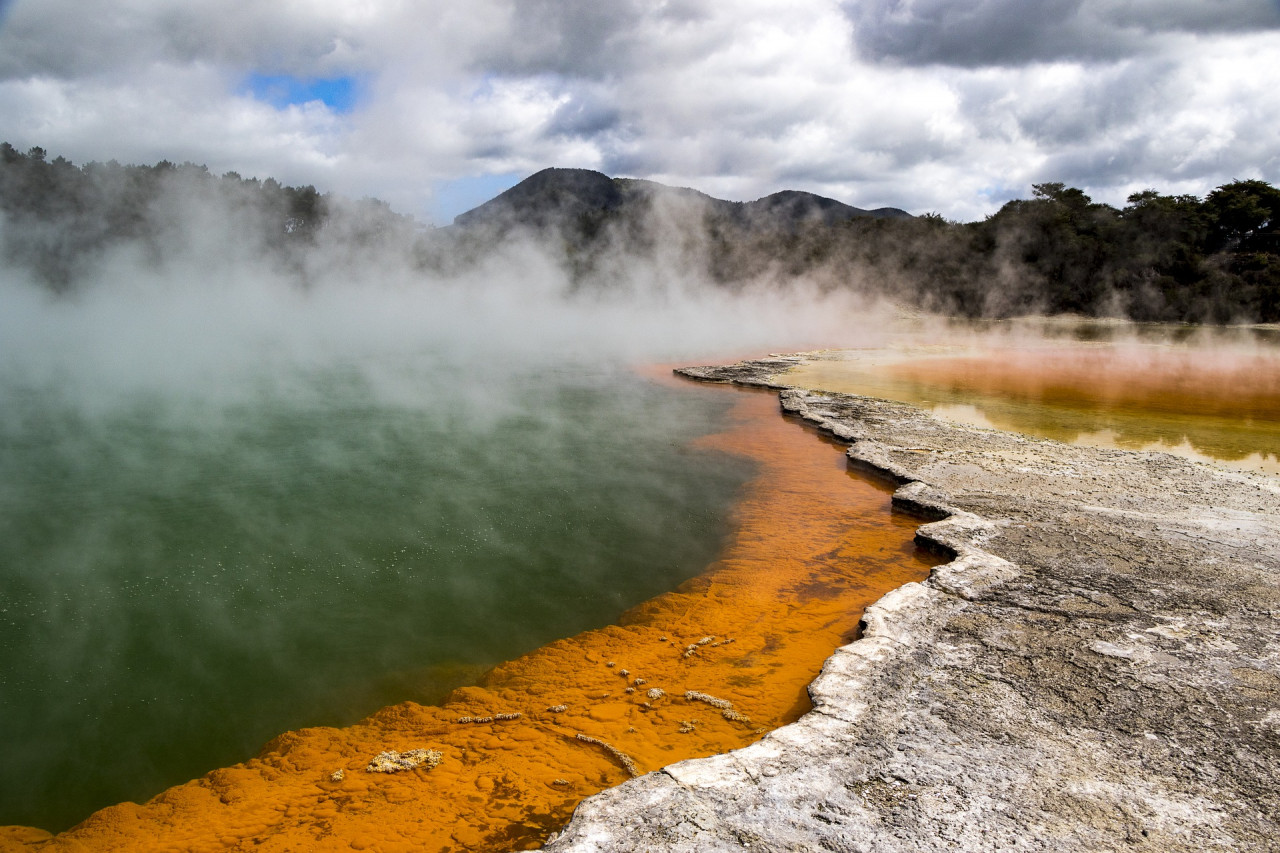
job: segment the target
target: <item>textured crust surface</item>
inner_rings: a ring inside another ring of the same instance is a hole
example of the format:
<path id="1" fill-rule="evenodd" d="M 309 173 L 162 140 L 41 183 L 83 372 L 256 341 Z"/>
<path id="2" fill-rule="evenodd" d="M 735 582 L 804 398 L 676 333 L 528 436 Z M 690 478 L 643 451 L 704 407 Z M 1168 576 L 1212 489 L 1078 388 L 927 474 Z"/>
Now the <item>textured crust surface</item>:
<path id="1" fill-rule="evenodd" d="M 1018 850 L 1274 850 L 1280 822 L 1280 481 L 1222 470 L 1159 454 L 1078 447 L 942 422 L 915 408 L 891 402 L 789 388 L 775 377 L 797 360 L 775 357 L 726 367 L 681 370 L 691 378 L 780 388 L 782 408 L 849 443 L 850 462 L 900 483 L 895 502 L 939 520 L 921 526 L 918 538 L 955 557 L 922 583 L 907 584 L 867 609 L 863 638 L 836 651 L 810 688 L 815 710 L 736 753 L 674 764 L 588 799 L 548 851 L 838 850 L 843 851 Z"/>

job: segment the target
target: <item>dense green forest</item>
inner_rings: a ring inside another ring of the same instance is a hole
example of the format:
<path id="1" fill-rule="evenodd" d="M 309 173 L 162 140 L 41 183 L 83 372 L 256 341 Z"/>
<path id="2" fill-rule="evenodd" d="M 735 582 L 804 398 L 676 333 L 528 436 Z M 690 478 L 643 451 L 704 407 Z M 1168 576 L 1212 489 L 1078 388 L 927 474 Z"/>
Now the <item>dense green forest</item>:
<path id="1" fill-rule="evenodd" d="M 1037 184 L 1032 199 L 1011 201 L 983 221 L 959 225 L 930 214 L 908 220 L 852 219 L 824 232 L 816 230 L 775 238 L 776 248 L 763 245 L 759 249 L 788 259 L 790 272 L 848 269 L 879 277 L 891 293 L 896 284 L 908 299 L 935 310 L 975 317 L 1001 317 L 1035 313 L 1073 313 L 1092 316 L 1120 316 L 1142 321 L 1237 322 L 1280 322 L 1280 192 L 1266 182 L 1245 179 L 1219 187 L 1203 199 L 1187 195 L 1167 196 L 1151 190 L 1133 194 L 1123 209 L 1093 202 L 1083 191 L 1056 183 Z"/>
<path id="2" fill-rule="evenodd" d="M 7 143 L 0 145 L 0 236 L 5 264 L 59 293 L 81 287 L 112 254 L 128 250 L 132 262 L 161 266 L 172 254 L 198 246 L 210 263 L 253 258 L 304 280 L 316 270 L 396 263 L 415 273 L 445 275 L 465 270 L 523 237 L 559 259 L 574 290 L 610 287 L 639 265 L 731 288 L 805 280 L 827 289 L 850 288 L 936 311 L 978 318 L 1056 312 L 1180 322 L 1280 322 L 1280 191 L 1263 181 L 1241 179 L 1218 188 L 1203 198 L 1146 191 L 1132 195 L 1123 209 L 1095 202 L 1082 191 L 1056 182 L 1035 185 L 1031 199 L 1013 200 L 981 222 L 952 223 L 939 216 L 874 215 L 853 208 L 845 220 L 813 215 L 815 206 L 837 204 L 816 196 L 765 217 L 743 215 L 752 206 L 723 202 L 695 192 L 572 170 L 549 170 L 509 192 L 519 205 L 488 204 L 506 217 L 467 216 L 450 228 L 427 229 L 372 198 L 358 201 L 231 173 L 215 176 L 202 166 L 164 162 L 151 166 L 90 163 L 80 167 L 35 147 L 23 154 Z"/>

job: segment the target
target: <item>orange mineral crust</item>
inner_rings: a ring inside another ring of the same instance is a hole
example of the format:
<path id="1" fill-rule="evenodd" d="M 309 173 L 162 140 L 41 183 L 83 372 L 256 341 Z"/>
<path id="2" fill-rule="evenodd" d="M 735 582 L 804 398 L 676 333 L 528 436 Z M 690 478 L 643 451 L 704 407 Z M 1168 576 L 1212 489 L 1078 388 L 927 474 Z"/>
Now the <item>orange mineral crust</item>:
<path id="1" fill-rule="evenodd" d="M 384 851 L 506 850 L 535 848 L 566 821 L 581 798 L 679 760 L 737 749 L 803 714 L 809 707 L 805 688 L 834 648 L 852 640 L 862 610 L 886 591 L 925 576 L 936 561 L 911 542 L 917 520 L 892 515 L 887 492 L 849 473 L 841 449 L 779 415 L 776 396 L 740 391 L 730 431 L 704 439 L 701 445 L 751 457 L 759 466 L 738 507 L 722 558 L 703 575 L 624 614 L 619 624 L 558 641 L 494 669 L 476 686 L 458 689 L 438 708 L 408 702 L 390 706 L 350 728 L 303 728 L 269 742 L 258 757 L 170 789 L 144 804 L 123 803 L 100 811 L 58 836 L 19 826 L 0 830 L 0 850 L 51 851 L 373 850 Z"/>

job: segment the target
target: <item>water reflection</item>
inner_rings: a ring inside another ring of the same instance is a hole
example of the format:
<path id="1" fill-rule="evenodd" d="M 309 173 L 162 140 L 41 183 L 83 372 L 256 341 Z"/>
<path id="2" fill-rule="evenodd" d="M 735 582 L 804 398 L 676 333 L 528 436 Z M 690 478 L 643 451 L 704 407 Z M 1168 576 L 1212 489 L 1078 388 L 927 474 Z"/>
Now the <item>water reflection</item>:
<path id="1" fill-rule="evenodd" d="M 1138 450 L 1158 450 L 1236 468 L 1280 474 L 1280 336 L 1274 327 L 1195 328 L 1096 322 L 1044 322 L 955 327 L 926 338 L 906 334 L 893 346 L 875 350 L 852 350 L 820 354 L 819 360 L 789 374 L 788 382 L 897 400 L 928 407 L 943 418 L 1073 443 Z"/>

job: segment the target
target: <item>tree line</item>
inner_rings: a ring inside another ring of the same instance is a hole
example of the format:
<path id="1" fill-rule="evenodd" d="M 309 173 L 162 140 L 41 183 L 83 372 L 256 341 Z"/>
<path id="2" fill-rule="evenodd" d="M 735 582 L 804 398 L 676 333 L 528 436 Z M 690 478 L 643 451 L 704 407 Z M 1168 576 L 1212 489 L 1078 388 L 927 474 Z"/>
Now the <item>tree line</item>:
<path id="1" fill-rule="evenodd" d="M 89 279 L 110 250 L 130 247 L 141 263 L 159 264 L 196 238 L 215 244 L 221 240 L 224 258 L 266 258 L 285 268 L 302 268 L 304 259 L 322 239 L 367 248 L 408 240 L 416 230 L 411 218 L 393 213 L 387 204 L 370 198 L 357 202 L 318 192 L 314 186 L 287 186 L 273 179 L 245 178 L 233 171 L 216 177 L 203 165 L 162 161 L 153 165 L 90 162 L 79 168 L 62 156 L 50 159 L 44 149 L 35 146 L 23 154 L 6 142 L 0 144 L 0 211 L 3 215 L 2 248 L 6 264 L 25 270 L 40 283 L 58 292 L 69 290 Z"/>
<path id="2" fill-rule="evenodd" d="M 1095 202 L 1082 190 L 1059 183 L 1035 184 L 1030 198 L 1013 200 L 982 221 L 957 224 L 934 214 L 905 218 L 858 216 L 836 223 L 806 222 L 778 228 L 725 216 L 714 204 L 687 208 L 680 217 L 654 215 L 652 203 L 584 209 L 532 234 L 549 252 L 560 253 L 574 289 L 605 287 L 629 264 L 667 263 L 672 271 L 732 288 L 751 282 L 813 281 L 828 289 L 852 288 L 939 312 L 970 317 L 1003 317 L 1035 313 L 1126 317 L 1141 321 L 1206 322 L 1280 322 L 1280 191 L 1262 180 L 1236 180 L 1200 197 L 1147 190 L 1131 195 L 1122 209 Z M 0 145 L 0 206 L 4 260 L 55 291 L 67 291 L 88 278 L 111 249 L 128 245 L 145 260 L 161 264 L 167 253 L 211 230 L 233 256 L 253 255 L 304 276 L 319 253 L 330 267 L 334 258 L 396 259 L 421 273 L 453 274 L 498 251 L 513 233 L 466 226 L 427 230 L 375 199 L 353 200 L 229 172 L 217 177 L 200 165 L 163 161 L 152 166 L 89 163 L 80 167 L 35 147 L 23 153 L 6 142 Z"/>
<path id="3" fill-rule="evenodd" d="M 1280 321 L 1280 191 L 1261 180 L 1237 180 L 1215 189 L 1203 199 L 1190 195 L 1163 195 L 1152 189 L 1130 195 L 1123 209 L 1095 202 L 1081 190 L 1058 183 L 1034 184 L 1032 198 L 1011 201 L 981 222 L 954 223 L 932 214 L 906 220 L 857 218 L 826 229 L 809 229 L 793 235 L 764 235 L 749 250 L 726 243 L 721 249 L 722 277 L 742 273 L 741 265 L 775 257 L 788 275 L 825 275 L 830 286 L 843 286 L 845 276 L 857 276 L 864 286 L 932 310 L 971 317 L 1004 317 L 1036 313 L 1126 317 L 1134 320 L 1215 323 Z"/>

